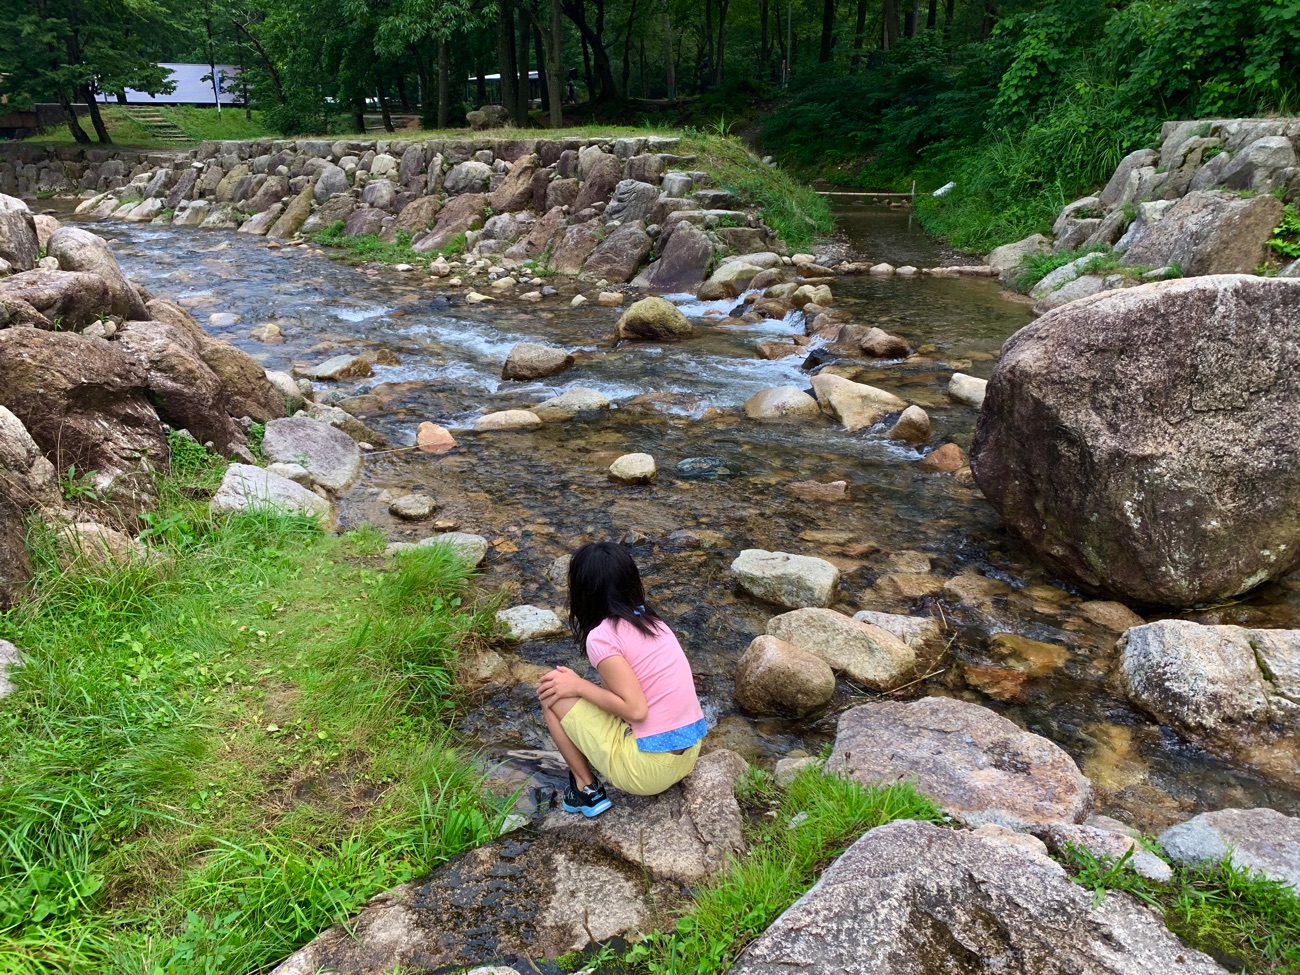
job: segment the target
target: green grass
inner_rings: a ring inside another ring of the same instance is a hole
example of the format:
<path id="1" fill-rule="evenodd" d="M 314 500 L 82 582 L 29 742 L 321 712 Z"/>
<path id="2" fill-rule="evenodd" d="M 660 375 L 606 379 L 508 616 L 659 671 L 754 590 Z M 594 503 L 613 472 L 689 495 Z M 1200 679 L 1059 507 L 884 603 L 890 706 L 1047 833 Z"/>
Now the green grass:
<path id="1" fill-rule="evenodd" d="M 254 111 L 249 121 L 243 109 L 224 108 L 218 116 L 216 109 L 179 106 L 147 106 L 148 110 L 155 111 L 183 131 L 195 145 L 206 140 L 233 140 L 279 138 L 278 134 L 261 122 L 262 113 Z M 148 128 L 130 119 L 122 105 L 103 105 L 100 110 L 113 143 L 131 147 L 167 149 L 187 148 L 185 143 L 166 141 L 155 138 Z M 66 124 L 49 129 L 27 141 L 55 145 L 76 144 Z M 81 117 L 82 126 L 93 140 L 95 136 L 88 117 Z M 147 108 L 133 105 L 132 110 Z"/>
<path id="2" fill-rule="evenodd" d="M 690 912 L 669 932 L 656 932 L 630 949 L 623 961 L 629 970 L 654 975 L 707 975 L 728 970 L 740 951 L 815 883 L 824 869 L 867 830 L 896 819 L 943 822 L 942 812 L 908 783 L 869 788 L 840 777 L 823 775 L 819 766 L 803 770 L 785 790 L 774 787 L 762 773 L 752 772 L 738 793 L 753 813 L 748 852 L 734 860 L 697 892 Z"/>
<path id="3" fill-rule="evenodd" d="M 1087 247 L 1055 253 L 1030 256 L 1025 259 L 1020 269 L 1012 278 L 1012 285 L 1022 292 L 1027 292 L 1051 272 L 1083 257 L 1093 254 L 1099 255 L 1088 267 L 1085 273 L 1106 275 L 1119 274 L 1131 280 L 1140 280 L 1153 269 L 1143 266 L 1121 264 L 1121 255 L 1112 252 L 1105 244 L 1095 244 Z M 1182 276 L 1181 268 L 1171 265 L 1163 280 Z"/>
<path id="4" fill-rule="evenodd" d="M 1287 260 L 1293 260 L 1300 257 L 1300 213 L 1295 205 L 1288 204 L 1284 208 L 1284 215 L 1281 223 L 1273 231 L 1273 235 L 1267 243 L 1280 258 Z"/>
<path id="5" fill-rule="evenodd" d="M 1111 891 L 1123 891 L 1162 912 L 1166 925 L 1188 945 L 1209 954 L 1233 971 L 1243 971 L 1253 975 L 1300 975 L 1300 896 L 1294 888 L 1224 862 L 1192 869 L 1175 866 L 1173 881 L 1165 886 L 1139 877 L 1123 863 L 1097 858 L 1077 847 L 1069 847 L 1063 857 L 1076 882 L 1092 890 L 1098 902 Z"/>
<path id="6" fill-rule="evenodd" d="M 420 252 L 412 249 L 410 236 L 403 232 L 398 232 L 396 241 L 386 242 L 376 235 L 363 235 L 345 236 L 343 230 L 345 225 L 343 221 L 337 221 L 309 238 L 317 245 L 339 249 L 345 260 L 353 264 L 380 263 L 393 265 L 404 263 L 426 268 L 439 257 L 455 257 L 464 251 L 466 242 L 465 234 L 458 234 L 451 238 L 444 247 L 436 251 Z"/>
<path id="7" fill-rule="evenodd" d="M 5 975 L 82 971 L 183 975 L 261 970 L 373 896 L 496 834 L 500 803 L 486 798 L 472 763 L 449 742 L 446 721 L 457 700 L 453 676 L 459 648 L 492 630 L 491 604 L 475 600 L 470 568 L 437 546 L 383 558 L 383 539 L 373 530 L 327 537 L 314 520 L 258 512 L 212 520 L 204 499 L 225 466 L 198 447 L 173 438 L 174 473 L 160 478 L 160 501 L 142 533 L 152 558 L 117 567 L 60 566 L 50 538 L 32 534 L 37 598 L 0 617 L 0 636 L 20 646 L 25 665 L 12 676 L 17 690 L 0 704 L 0 958 Z"/>

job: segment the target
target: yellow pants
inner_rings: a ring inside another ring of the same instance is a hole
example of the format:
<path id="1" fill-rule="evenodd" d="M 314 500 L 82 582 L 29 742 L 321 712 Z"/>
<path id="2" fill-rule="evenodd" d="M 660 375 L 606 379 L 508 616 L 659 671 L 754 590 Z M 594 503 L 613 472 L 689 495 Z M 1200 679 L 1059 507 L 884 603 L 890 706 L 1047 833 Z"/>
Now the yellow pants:
<path id="1" fill-rule="evenodd" d="M 561 721 L 564 731 L 607 783 L 626 793 L 647 796 L 659 794 L 685 777 L 692 771 L 700 752 L 699 742 L 688 748 L 680 755 L 669 752 L 643 752 L 639 750 L 631 728 L 624 720 L 600 709 L 586 700 L 579 699 Z"/>

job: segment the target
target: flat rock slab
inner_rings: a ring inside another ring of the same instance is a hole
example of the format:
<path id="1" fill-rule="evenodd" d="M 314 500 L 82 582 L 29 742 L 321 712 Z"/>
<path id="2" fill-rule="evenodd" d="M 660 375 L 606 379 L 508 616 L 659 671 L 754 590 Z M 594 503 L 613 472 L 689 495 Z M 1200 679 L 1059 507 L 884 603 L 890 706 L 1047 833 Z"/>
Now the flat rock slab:
<path id="1" fill-rule="evenodd" d="M 568 628 L 552 610 L 530 605 L 521 605 L 499 611 L 496 615 L 496 620 L 504 626 L 510 639 L 520 641 L 555 639 L 569 634 Z"/>
<path id="2" fill-rule="evenodd" d="M 1269 808 L 1225 809 L 1201 814 L 1188 821 L 1170 828 L 1159 836 L 1160 845 L 1173 861 L 1189 866 L 1214 864 L 1227 856 L 1236 867 L 1243 867 L 1290 885 L 1300 891 L 1300 818 L 1287 816 Z"/>
<path id="3" fill-rule="evenodd" d="M 220 485 L 210 502 L 211 513 L 215 515 L 268 508 L 273 508 L 286 513 L 319 516 L 328 514 L 331 507 L 329 502 L 297 483 L 272 471 L 249 465 L 231 464 L 227 469 Z"/>
<path id="4" fill-rule="evenodd" d="M 312 975 L 323 970 L 341 975 L 385 975 L 395 970 L 422 972 L 557 955 L 617 936 L 647 931 L 655 921 L 653 910 L 673 902 L 683 884 L 698 882 L 743 848 L 740 811 L 732 787 L 746 764 L 736 753 L 722 750 L 701 757 L 693 774 L 658 797 L 631 797 L 613 791 L 614 808 L 595 820 L 555 811 L 537 828 L 521 829 L 448 862 L 426 877 L 374 897 L 349 923 L 331 928 L 277 966 L 272 975 Z"/>
<path id="5" fill-rule="evenodd" d="M 1030 831 L 1056 823 L 1082 822 L 1091 807 L 1092 788 L 1071 757 L 1052 741 L 1026 731 L 987 708 L 948 698 L 929 697 L 911 703 L 875 702 L 853 708 L 841 716 L 827 771 L 841 773 L 865 784 L 889 783 L 908 779 L 949 814 L 970 827 L 994 822 L 1012 829 Z"/>
<path id="6" fill-rule="evenodd" d="M 342 431 L 326 423 L 303 417 L 274 419 L 266 425 L 262 446 L 263 455 L 271 462 L 298 464 L 306 469 L 314 482 L 332 491 L 341 491 L 352 483 L 360 473 L 362 461 L 360 449 L 352 438 Z"/>
<path id="7" fill-rule="evenodd" d="M 1146 908 L 1127 895 L 1111 893 L 1095 905 L 1092 893 L 1069 880 L 1059 865 L 1010 844 L 925 823 L 901 820 L 871 830 L 829 867 L 815 886 L 742 953 L 730 975 L 929 975 L 984 972 L 1031 973 L 1041 975 L 1211 975 L 1225 972 L 1210 957 L 1187 948 Z"/>
<path id="8" fill-rule="evenodd" d="M 731 566 L 732 573 L 743 590 L 756 597 L 792 609 L 829 606 L 839 581 L 839 570 L 829 562 L 819 558 L 753 549 L 741 551 Z"/>

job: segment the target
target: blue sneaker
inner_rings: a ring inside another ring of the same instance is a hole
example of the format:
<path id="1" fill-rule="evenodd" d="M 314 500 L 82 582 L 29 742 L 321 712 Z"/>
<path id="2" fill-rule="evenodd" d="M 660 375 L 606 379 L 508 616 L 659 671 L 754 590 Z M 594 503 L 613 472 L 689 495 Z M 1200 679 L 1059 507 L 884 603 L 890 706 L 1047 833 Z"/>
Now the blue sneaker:
<path id="1" fill-rule="evenodd" d="M 580 813 L 588 818 L 594 818 L 612 807 L 612 803 L 608 798 L 602 785 L 598 781 L 580 790 L 570 772 L 568 786 L 565 790 L 562 801 L 562 808 L 568 813 Z"/>

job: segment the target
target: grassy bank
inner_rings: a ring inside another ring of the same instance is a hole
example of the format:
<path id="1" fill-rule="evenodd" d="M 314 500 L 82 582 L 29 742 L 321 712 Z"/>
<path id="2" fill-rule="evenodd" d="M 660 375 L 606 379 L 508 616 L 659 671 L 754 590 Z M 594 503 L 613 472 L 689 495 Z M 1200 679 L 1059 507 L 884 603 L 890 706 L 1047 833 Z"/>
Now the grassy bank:
<path id="1" fill-rule="evenodd" d="M 501 813 L 483 794 L 472 766 L 449 742 L 444 721 L 456 702 L 453 675 L 458 649 L 491 629 L 490 612 L 474 609 L 469 569 L 442 549 L 422 549 L 385 561 L 378 532 L 327 537 L 312 520 L 261 513 L 210 520 L 204 500 L 225 464 L 177 440 L 174 474 L 162 478 L 162 500 L 143 535 L 153 558 L 123 567 L 60 566 L 49 538 L 35 538 L 36 600 L 0 618 L 0 635 L 20 646 L 26 665 L 14 675 L 15 693 L 0 703 L 0 822 L 5 823 L 0 871 L 0 972 L 25 974 L 95 970 L 160 974 L 246 972 L 270 964 L 378 892 L 494 835 Z"/>
<path id="2" fill-rule="evenodd" d="M 215 108 L 200 108 L 188 106 L 134 106 L 130 109 L 117 105 L 102 105 L 100 111 L 110 136 L 116 144 L 127 147 L 167 150 L 187 147 L 186 143 L 158 139 L 150 129 L 130 117 L 131 112 L 156 113 L 182 131 L 196 147 L 201 141 L 281 138 L 279 134 L 264 124 L 262 112 L 253 111 L 250 119 L 242 109 L 223 109 L 219 114 Z M 26 141 L 39 144 L 60 145 L 76 145 L 67 125 L 60 125 Z M 81 116 L 82 128 L 94 139 L 94 133 L 88 116 Z"/>

